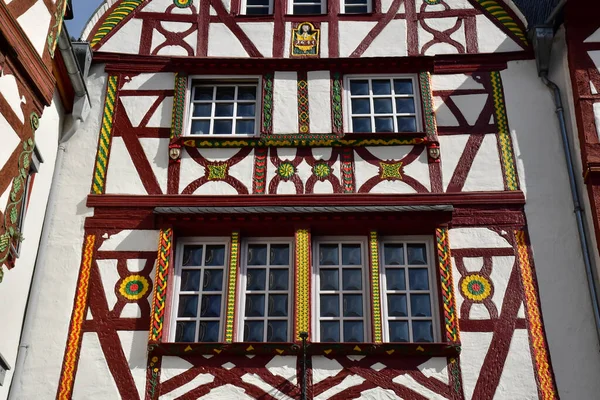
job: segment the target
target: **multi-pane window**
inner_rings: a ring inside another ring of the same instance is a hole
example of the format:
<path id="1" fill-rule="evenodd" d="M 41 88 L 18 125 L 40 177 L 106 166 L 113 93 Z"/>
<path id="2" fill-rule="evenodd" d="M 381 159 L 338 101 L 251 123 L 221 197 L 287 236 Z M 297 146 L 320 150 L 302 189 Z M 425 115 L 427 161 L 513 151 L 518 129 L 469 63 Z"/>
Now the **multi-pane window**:
<path id="1" fill-rule="evenodd" d="M 244 10 L 242 10 L 244 14 L 249 15 L 267 15 L 272 14 L 273 10 L 273 0 L 245 0 L 245 6 Z"/>
<path id="2" fill-rule="evenodd" d="M 360 133 L 365 132 L 415 132 L 419 127 L 416 89 L 417 85 L 414 78 L 409 76 L 400 76 L 398 77 L 369 77 L 351 78 L 347 80 L 349 99 L 349 108 L 351 131 Z"/>
<path id="3" fill-rule="evenodd" d="M 181 258 L 178 262 L 176 283 L 178 290 L 174 300 L 173 308 L 176 312 L 174 323 L 175 330 L 174 341 L 179 342 L 220 342 L 223 323 L 225 262 L 227 251 L 227 243 L 220 243 L 184 244 Z"/>
<path id="4" fill-rule="evenodd" d="M 291 289 L 291 254 L 291 243 L 273 242 L 253 242 L 246 243 L 246 251 L 244 256 L 245 286 L 243 309 L 243 338 L 237 338 L 247 342 L 286 342 L 290 341 Z"/>
<path id="5" fill-rule="evenodd" d="M 296 15 L 316 14 L 320 14 L 325 13 L 326 9 L 326 0 L 292 0 L 292 13 Z"/>
<path id="6" fill-rule="evenodd" d="M 371 0 L 343 0 L 344 8 L 344 13 L 366 13 L 371 12 Z"/>
<path id="7" fill-rule="evenodd" d="M 196 80 L 192 82 L 190 113 L 190 135 L 228 135 L 232 134 L 245 135 L 254 135 L 257 131 L 257 114 L 259 115 L 258 89 L 259 85 L 258 79 L 251 80 L 219 81 Z"/>
<path id="8" fill-rule="evenodd" d="M 428 244 L 424 242 L 400 241 L 385 241 L 382 246 L 382 277 L 381 281 L 384 316 L 386 322 L 384 330 L 387 342 L 431 342 L 435 341 L 434 329 L 435 321 L 433 317 L 434 297 L 434 287 L 431 267 L 432 263 L 427 250 Z"/>
<path id="9" fill-rule="evenodd" d="M 363 243 L 359 241 L 329 242 L 323 241 L 316 244 L 316 268 L 318 272 L 316 289 L 317 293 L 316 299 L 317 329 L 320 342 L 363 342 L 367 340 L 366 329 L 366 319 L 367 315 L 365 304 L 366 295 L 364 275 L 366 268 L 363 252 Z"/>

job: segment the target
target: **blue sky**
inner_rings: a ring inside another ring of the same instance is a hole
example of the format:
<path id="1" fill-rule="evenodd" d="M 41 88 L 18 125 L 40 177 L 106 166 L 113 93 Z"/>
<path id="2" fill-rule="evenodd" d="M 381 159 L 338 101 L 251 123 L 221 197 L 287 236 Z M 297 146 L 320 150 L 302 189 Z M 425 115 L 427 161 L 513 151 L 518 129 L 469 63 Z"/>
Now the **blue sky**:
<path id="1" fill-rule="evenodd" d="M 73 20 L 66 21 L 67 28 L 70 35 L 76 39 L 79 38 L 84 27 L 90 17 L 98 7 L 105 0 L 72 0 L 72 4 L 74 16 Z"/>

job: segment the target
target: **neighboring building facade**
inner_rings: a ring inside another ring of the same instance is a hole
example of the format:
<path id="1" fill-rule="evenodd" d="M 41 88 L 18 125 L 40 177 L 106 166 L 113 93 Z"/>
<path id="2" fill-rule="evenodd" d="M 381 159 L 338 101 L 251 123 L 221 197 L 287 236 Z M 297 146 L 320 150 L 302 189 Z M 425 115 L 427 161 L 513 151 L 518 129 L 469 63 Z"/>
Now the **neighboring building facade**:
<path id="1" fill-rule="evenodd" d="M 95 14 L 84 32 L 96 53 L 87 83 L 92 107 L 91 115 L 65 147 L 64 172 L 55 182 L 56 198 L 46 226 L 49 242 L 38 259 L 38 285 L 26 319 L 22 361 L 9 398 L 194 399 L 198 398 L 441 399 L 593 399 L 600 390 L 598 344 L 572 207 L 552 98 L 539 78 L 520 10 L 511 1 L 445 0 L 318 1 L 110 0 Z"/>

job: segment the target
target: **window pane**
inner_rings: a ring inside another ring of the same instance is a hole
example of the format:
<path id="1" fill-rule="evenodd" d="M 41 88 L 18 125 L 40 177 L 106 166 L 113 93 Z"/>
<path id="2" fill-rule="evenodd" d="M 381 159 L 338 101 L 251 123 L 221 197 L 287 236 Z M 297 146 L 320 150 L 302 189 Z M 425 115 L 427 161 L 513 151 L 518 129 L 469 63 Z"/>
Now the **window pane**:
<path id="1" fill-rule="evenodd" d="M 194 104 L 193 117 L 211 117 L 212 103 L 197 103 L 199 104 Z"/>
<path id="2" fill-rule="evenodd" d="M 271 245 L 270 258 L 270 265 L 290 265 L 290 255 L 289 257 L 290 250 L 290 246 L 287 244 L 275 244 Z"/>
<path id="3" fill-rule="evenodd" d="M 175 342 L 195 342 L 195 333 L 196 323 L 192 321 L 191 322 L 183 321 L 178 321 L 176 327 Z"/>
<path id="4" fill-rule="evenodd" d="M 249 245 L 248 248 L 248 262 L 247 260 L 248 265 L 267 265 L 267 244 L 256 244 L 254 245 Z"/>
<path id="5" fill-rule="evenodd" d="M 289 275 L 289 271 L 286 269 L 271 269 L 269 275 L 270 275 L 269 280 L 269 290 L 288 290 Z"/>
<path id="6" fill-rule="evenodd" d="M 241 116 L 254 117 L 255 115 L 255 109 L 256 107 L 254 103 L 239 103 L 237 109 L 237 116 Z"/>
<path id="7" fill-rule="evenodd" d="M 397 98 L 395 99 L 396 105 L 396 109 L 397 113 L 415 113 L 415 109 L 414 100 L 411 98 Z"/>
<path id="8" fill-rule="evenodd" d="M 409 342 L 409 338 L 408 321 L 389 321 L 389 338 L 390 342 Z"/>
<path id="9" fill-rule="evenodd" d="M 274 317 L 283 317 L 288 315 L 288 296 L 285 294 L 280 294 L 274 295 L 270 294 L 269 297 L 269 306 L 268 315 Z"/>
<path id="10" fill-rule="evenodd" d="M 216 134 L 231 134 L 232 132 L 232 120 L 215 120 L 214 122 L 213 133 Z"/>
<path id="11" fill-rule="evenodd" d="M 339 271 L 336 269 L 328 270 L 330 269 L 322 269 L 319 271 L 320 275 L 320 290 L 339 290 Z"/>
<path id="12" fill-rule="evenodd" d="M 409 282 L 411 290 L 428 290 L 429 288 L 428 270 L 425 268 L 420 268 L 416 269 L 414 268 L 409 270 Z"/>
<path id="13" fill-rule="evenodd" d="M 267 7 L 247 7 L 246 10 L 246 15 L 268 15 L 269 13 L 269 8 Z"/>
<path id="14" fill-rule="evenodd" d="M 374 104 L 374 112 L 380 114 L 390 114 L 393 112 L 392 103 L 392 99 L 390 98 L 376 98 L 373 100 Z"/>
<path id="15" fill-rule="evenodd" d="M 344 342 L 364 342 L 364 323 L 361 321 L 344 321 Z"/>
<path id="16" fill-rule="evenodd" d="M 386 243 L 384 246 L 384 261 L 386 265 L 404 265 L 404 245 L 395 243 Z"/>
<path id="17" fill-rule="evenodd" d="M 407 306 L 406 295 L 388 295 L 387 299 L 388 303 L 388 315 L 391 317 L 404 317 L 408 316 Z"/>
<path id="18" fill-rule="evenodd" d="M 233 116 L 233 103 L 217 103 L 216 105 L 215 112 L 215 116 L 222 116 L 229 117 Z"/>
<path id="19" fill-rule="evenodd" d="M 413 342 L 433 342 L 433 329 L 431 321 L 413 321 L 412 325 L 413 327 Z"/>
<path id="20" fill-rule="evenodd" d="M 320 313 L 321 317 L 339 317 L 339 299 L 338 295 L 320 295 Z"/>
<path id="21" fill-rule="evenodd" d="M 386 274 L 386 286 L 387 290 L 406 290 L 405 276 L 405 272 L 404 268 L 386 268 L 385 272 Z"/>
<path id="22" fill-rule="evenodd" d="M 343 297 L 344 313 L 344 317 L 363 317 L 363 303 L 361 294 L 352 294 L 350 295 L 344 295 Z"/>
<path id="23" fill-rule="evenodd" d="M 246 286 L 247 290 L 265 290 L 266 274 L 266 269 L 248 269 L 247 272 L 246 282 Z"/>
<path id="24" fill-rule="evenodd" d="M 235 88 L 236 87 L 217 87 L 216 100 L 234 100 Z"/>
<path id="25" fill-rule="evenodd" d="M 317 4 L 319 5 L 294 5 L 293 9 L 293 13 L 297 15 L 316 14 L 320 14 L 321 12 L 321 5 Z M 296 3 L 298 3 L 298 0 L 296 0 Z"/>
<path id="26" fill-rule="evenodd" d="M 219 317 L 221 312 L 221 295 L 203 295 L 202 298 L 201 317 Z"/>
<path id="27" fill-rule="evenodd" d="M 181 286 L 180 284 L 181 291 L 198 291 L 200 286 L 200 270 L 183 270 L 181 277 Z"/>
<path id="28" fill-rule="evenodd" d="M 210 132 L 210 121 L 206 120 L 194 120 L 193 122 L 192 120 L 191 132 L 189 132 L 193 135 L 198 134 L 209 134 Z"/>
<path id="29" fill-rule="evenodd" d="M 194 94 L 194 100 L 208 101 L 212 101 L 213 97 L 213 87 L 195 87 Z"/>
<path id="30" fill-rule="evenodd" d="M 362 290 L 362 269 L 344 269 L 342 273 L 343 277 L 343 290 Z"/>
<path id="31" fill-rule="evenodd" d="M 416 132 L 416 119 L 413 117 L 397 117 L 398 131 L 399 132 Z"/>
<path id="32" fill-rule="evenodd" d="M 425 244 L 407 244 L 408 264 L 411 265 L 423 265 L 427 264 L 426 248 Z"/>
<path id="33" fill-rule="evenodd" d="M 408 79 L 394 79 L 394 88 L 395 94 L 413 94 L 413 87 L 412 80 Z"/>
<path id="34" fill-rule="evenodd" d="M 205 266 L 224 266 L 225 252 L 225 245 L 206 245 L 206 251 Z"/>
<path id="35" fill-rule="evenodd" d="M 362 265 L 361 258 L 361 244 L 342 244 L 342 261 L 343 265 Z"/>
<path id="36" fill-rule="evenodd" d="M 198 342 L 217 342 L 219 337 L 219 321 L 201 321 L 199 324 L 199 335 Z"/>
<path id="37" fill-rule="evenodd" d="M 394 132 L 393 120 L 392 117 L 378 117 L 376 118 L 375 119 L 375 131 L 378 132 Z"/>
<path id="38" fill-rule="evenodd" d="M 267 342 L 287 342 L 288 338 L 287 329 L 288 325 L 287 321 L 269 321 L 267 329 Z"/>
<path id="39" fill-rule="evenodd" d="M 339 323 L 338 321 L 321 321 L 320 326 L 320 338 L 321 342 L 340 342 L 340 338 Z"/>
<path id="40" fill-rule="evenodd" d="M 390 80 L 386 79 L 382 80 L 372 80 L 372 87 L 373 95 L 382 95 L 391 94 L 391 87 Z"/>
<path id="41" fill-rule="evenodd" d="M 261 295 L 247 295 L 246 300 L 245 313 L 246 317 L 260 317 L 264 316 L 265 302 L 265 295 L 259 294 Z"/>
<path id="42" fill-rule="evenodd" d="M 353 126 L 353 132 L 372 132 L 371 123 L 371 119 L 369 118 L 352 118 Z"/>
<path id="43" fill-rule="evenodd" d="M 255 121 L 254 119 L 248 120 L 250 119 L 246 119 L 242 120 L 237 120 L 236 123 L 236 134 L 254 134 L 255 132 Z"/>
<path id="44" fill-rule="evenodd" d="M 368 99 L 357 99 L 355 98 L 351 100 L 352 108 L 352 113 L 355 114 L 369 114 L 370 112 L 370 100 Z"/>
<path id="45" fill-rule="evenodd" d="M 256 100 L 256 86 L 242 86 L 238 88 L 238 100 Z M 268 8 L 264 8 L 266 9 L 268 14 Z M 266 3 L 268 4 L 268 0 Z"/>
<path id="46" fill-rule="evenodd" d="M 367 13 L 368 11 L 368 7 L 365 5 L 356 6 L 350 5 L 346 5 L 345 9 L 345 13 L 349 14 L 352 13 Z"/>
<path id="47" fill-rule="evenodd" d="M 202 261 L 203 245 L 197 246 L 184 246 L 183 266 L 202 266 Z"/>
<path id="48" fill-rule="evenodd" d="M 219 269 L 208 269 L 204 271 L 203 291 L 219 291 L 222 289 L 223 279 L 223 270 Z"/>
<path id="49" fill-rule="evenodd" d="M 338 244 L 319 244 L 319 259 L 320 265 L 339 265 L 338 250 Z"/>
<path id="50" fill-rule="evenodd" d="M 198 303 L 198 295 L 183 295 L 179 297 L 178 313 L 178 317 L 194 317 L 197 315 Z"/>
<path id="51" fill-rule="evenodd" d="M 368 95 L 369 93 L 369 85 L 368 80 L 351 80 L 350 83 L 350 87 L 351 95 Z"/>
<path id="52" fill-rule="evenodd" d="M 411 294 L 411 313 L 413 317 L 431 317 L 431 311 L 430 296 L 427 294 Z"/>
<path id="53" fill-rule="evenodd" d="M 244 341 L 253 342 L 263 342 L 263 333 L 264 321 L 246 321 L 245 325 L 244 334 Z"/>

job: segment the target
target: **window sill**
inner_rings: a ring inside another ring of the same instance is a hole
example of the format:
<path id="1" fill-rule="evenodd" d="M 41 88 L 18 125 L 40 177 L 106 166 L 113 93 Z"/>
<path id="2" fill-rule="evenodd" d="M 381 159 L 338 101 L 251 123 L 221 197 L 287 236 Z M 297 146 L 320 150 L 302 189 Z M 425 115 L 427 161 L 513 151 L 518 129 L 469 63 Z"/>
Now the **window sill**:
<path id="1" fill-rule="evenodd" d="M 307 355 L 318 356 L 356 355 L 405 356 L 424 356 L 454 357 L 460 355 L 461 347 L 459 343 L 383 343 L 379 344 L 367 343 L 307 343 Z M 282 343 L 261 343 L 240 342 L 236 343 L 154 343 L 148 344 L 148 351 L 153 355 L 171 356 L 220 354 L 239 355 L 302 355 L 302 348 L 300 344 L 288 342 Z"/>

